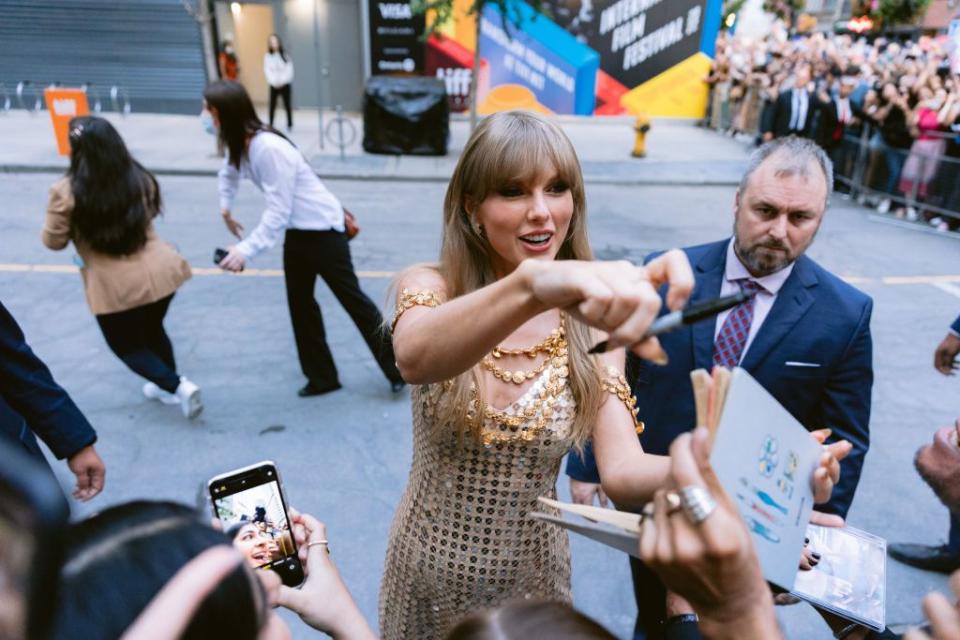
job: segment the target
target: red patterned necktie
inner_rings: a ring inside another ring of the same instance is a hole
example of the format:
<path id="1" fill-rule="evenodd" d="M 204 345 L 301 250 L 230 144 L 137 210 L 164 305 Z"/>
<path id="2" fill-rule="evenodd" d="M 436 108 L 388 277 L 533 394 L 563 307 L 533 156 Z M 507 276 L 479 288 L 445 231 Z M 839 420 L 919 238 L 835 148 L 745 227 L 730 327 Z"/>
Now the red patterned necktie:
<path id="1" fill-rule="evenodd" d="M 713 358 L 714 365 L 730 368 L 736 367 L 739 363 L 749 335 L 754 312 L 755 294 L 765 290 L 763 286 L 750 279 L 739 279 L 735 281 L 743 291 L 751 296 L 748 300 L 731 310 L 724 322 L 715 340 Z"/>

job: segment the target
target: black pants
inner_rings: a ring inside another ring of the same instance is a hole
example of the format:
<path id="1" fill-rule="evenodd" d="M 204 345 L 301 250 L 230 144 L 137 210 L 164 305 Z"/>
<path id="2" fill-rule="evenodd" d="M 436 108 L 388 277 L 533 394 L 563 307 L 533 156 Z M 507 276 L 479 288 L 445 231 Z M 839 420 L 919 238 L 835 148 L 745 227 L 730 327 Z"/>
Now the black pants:
<path id="1" fill-rule="evenodd" d="M 270 86 L 269 91 L 269 124 L 273 127 L 276 104 L 278 95 L 282 98 L 286 110 L 287 118 L 287 127 L 292 128 L 291 86 L 287 84 L 278 88 Z"/>
<path id="2" fill-rule="evenodd" d="M 158 301 L 121 312 L 97 315 L 96 319 L 110 349 L 134 372 L 159 386 L 163 390 L 174 393 L 179 384 L 180 378 L 176 371 L 176 366 L 172 346 L 163 326 L 163 321 L 173 297 L 173 294 Z"/>
<path id="3" fill-rule="evenodd" d="M 314 297 L 314 288 L 317 275 L 323 279 L 354 322 L 387 379 L 393 382 L 401 382 L 402 378 L 396 367 L 391 338 L 384 329 L 382 316 L 378 308 L 362 291 L 353 267 L 346 234 L 336 231 L 312 231 L 289 229 L 286 233 L 284 248 L 284 266 L 288 303 L 302 371 L 311 382 L 320 388 L 339 384 L 335 363 L 326 341 L 321 310 Z"/>
<path id="4" fill-rule="evenodd" d="M 666 588 L 656 574 L 638 559 L 631 557 L 629 559 L 638 613 L 633 636 L 634 640 L 697 640 L 702 638 L 696 623 L 686 623 L 665 628 L 662 623 L 666 618 Z"/>

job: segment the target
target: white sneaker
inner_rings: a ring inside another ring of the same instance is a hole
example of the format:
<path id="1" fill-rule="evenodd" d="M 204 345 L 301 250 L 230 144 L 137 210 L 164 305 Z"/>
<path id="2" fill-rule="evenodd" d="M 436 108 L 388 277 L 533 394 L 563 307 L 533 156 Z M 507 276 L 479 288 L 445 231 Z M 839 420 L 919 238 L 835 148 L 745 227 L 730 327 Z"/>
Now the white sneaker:
<path id="1" fill-rule="evenodd" d="M 180 403 L 182 412 L 185 418 L 192 419 L 199 415 L 203 409 L 200 393 L 200 388 L 185 377 L 180 377 L 180 383 L 175 394 Z"/>
<path id="2" fill-rule="evenodd" d="M 891 205 L 891 200 L 888 198 L 884 198 L 877 207 L 877 212 L 881 214 L 886 214 L 890 211 Z"/>
<path id="3" fill-rule="evenodd" d="M 906 219 L 909 221 L 917 221 L 919 217 L 917 210 L 913 206 L 908 206 L 906 210 Z"/>
<path id="4" fill-rule="evenodd" d="M 152 382 L 146 382 L 142 388 L 143 394 L 147 399 L 159 401 L 164 404 L 170 405 L 179 404 L 180 400 L 177 396 L 162 389 L 159 386 Z"/>

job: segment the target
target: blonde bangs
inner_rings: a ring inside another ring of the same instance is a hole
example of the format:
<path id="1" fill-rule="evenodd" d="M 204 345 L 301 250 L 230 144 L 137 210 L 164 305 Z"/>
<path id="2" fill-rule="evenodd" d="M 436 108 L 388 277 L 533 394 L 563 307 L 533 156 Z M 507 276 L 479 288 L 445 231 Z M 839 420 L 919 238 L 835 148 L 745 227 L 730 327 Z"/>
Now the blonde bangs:
<path id="1" fill-rule="evenodd" d="M 486 116 L 468 140 L 449 184 L 444 203 L 444 222 L 440 261 L 437 267 L 447 286 L 446 297 L 450 299 L 473 292 L 495 281 L 487 244 L 473 229 L 467 203 L 478 204 L 504 187 L 513 184 L 529 185 L 542 177 L 543 171 L 552 169 L 571 191 L 574 209 L 567 235 L 557 255 L 557 259 L 592 260 L 593 256 L 587 235 L 585 194 L 580 164 L 572 143 L 557 125 L 541 115 L 523 111 L 513 111 Z M 569 383 L 578 408 L 572 431 L 572 445 L 579 451 L 590 436 L 604 396 L 600 381 L 599 359 L 587 353 L 595 341 L 594 332 L 588 327 L 567 317 L 567 326 Z M 440 406 L 438 425 L 458 425 L 462 435 L 470 435 L 480 442 L 484 419 L 481 411 L 471 412 L 472 388 L 482 393 L 480 382 L 475 370 L 469 370 L 450 382 Z"/>

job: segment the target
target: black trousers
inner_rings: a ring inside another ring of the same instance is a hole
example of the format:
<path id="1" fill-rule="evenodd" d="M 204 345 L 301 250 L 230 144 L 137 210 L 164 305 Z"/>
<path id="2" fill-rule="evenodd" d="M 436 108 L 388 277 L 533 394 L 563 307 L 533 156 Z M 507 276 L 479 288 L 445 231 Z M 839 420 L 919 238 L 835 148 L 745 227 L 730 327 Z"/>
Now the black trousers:
<path id="1" fill-rule="evenodd" d="M 666 589 L 657 575 L 638 559 L 631 557 L 629 559 L 638 613 L 633 636 L 633 640 L 703 640 L 696 623 L 685 623 L 664 628 L 663 622 L 666 618 Z"/>
<path id="2" fill-rule="evenodd" d="M 171 295 L 158 301 L 121 312 L 97 315 L 96 319 L 110 349 L 134 372 L 159 386 L 163 390 L 173 393 L 179 385 L 180 377 L 177 373 L 172 345 L 163 327 L 163 321 L 174 295 Z"/>
<path id="3" fill-rule="evenodd" d="M 291 86 L 289 83 L 283 86 L 278 88 L 270 86 L 269 91 L 269 124 L 273 127 L 276 104 L 278 96 L 282 98 L 286 110 L 287 118 L 287 124 L 288 128 L 292 128 Z"/>
<path id="4" fill-rule="evenodd" d="M 284 247 L 284 265 L 288 304 L 301 367 L 304 374 L 315 386 L 324 387 L 339 384 L 337 370 L 326 340 L 321 310 L 313 294 L 317 275 L 321 277 L 347 312 L 360 332 L 385 376 L 392 382 L 401 382 L 402 378 L 396 366 L 390 334 L 383 328 L 383 318 L 378 308 L 362 291 L 353 268 L 348 242 L 345 234 L 337 231 L 314 231 L 290 229 L 286 232 Z"/>

